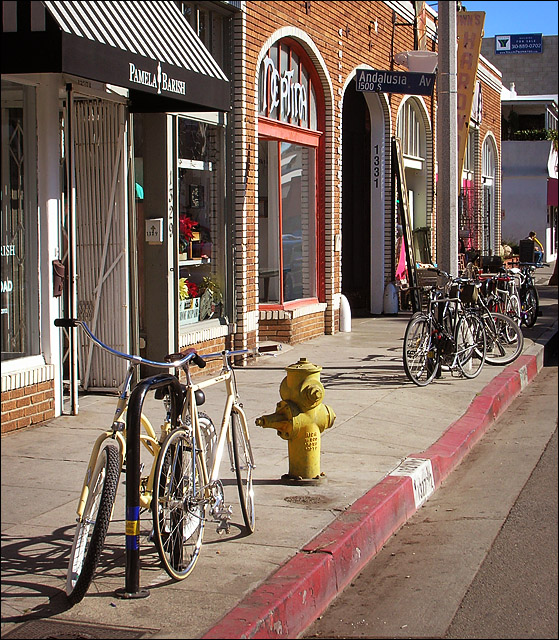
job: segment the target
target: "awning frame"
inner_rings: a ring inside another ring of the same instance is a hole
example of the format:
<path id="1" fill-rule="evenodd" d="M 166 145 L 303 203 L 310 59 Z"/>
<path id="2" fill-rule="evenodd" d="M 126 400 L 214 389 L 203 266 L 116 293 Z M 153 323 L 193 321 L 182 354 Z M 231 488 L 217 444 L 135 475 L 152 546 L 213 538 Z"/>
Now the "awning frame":
<path id="1" fill-rule="evenodd" d="M 144 3 L 140 2 L 3 2 L 2 74 L 38 73 L 61 73 L 128 88 L 132 111 L 228 111 L 231 105 L 229 81 L 173 2 Z M 85 25 L 94 18 L 92 11 L 101 5 L 110 9 L 109 15 L 115 21 L 123 7 L 129 11 L 128 19 L 135 21 L 135 33 L 124 42 L 115 38 L 111 38 L 110 32 L 113 27 L 107 21 L 103 28 L 86 30 Z M 150 15 L 155 24 L 149 24 L 145 21 Z M 153 37 L 153 31 L 160 32 L 160 37 Z M 83 13 L 85 5 L 91 13 Z M 175 43 L 171 51 L 171 40 Z M 168 44 L 160 44 L 166 39 Z"/>

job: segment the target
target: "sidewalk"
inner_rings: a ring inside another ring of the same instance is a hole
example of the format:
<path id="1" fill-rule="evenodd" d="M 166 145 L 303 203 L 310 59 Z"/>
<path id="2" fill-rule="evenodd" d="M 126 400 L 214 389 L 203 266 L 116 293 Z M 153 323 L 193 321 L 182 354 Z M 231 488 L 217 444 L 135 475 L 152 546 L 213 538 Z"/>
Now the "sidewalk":
<path id="1" fill-rule="evenodd" d="M 242 521 L 234 486 L 226 486 L 226 498 L 234 507 L 231 532 L 219 538 L 212 522 L 207 523 L 200 559 L 192 575 L 182 582 L 172 582 L 159 564 L 156 549 L 146 538 L 151 528 L 150 514 L 142 514 L 140 586 L 151 594 L 145 599 L 120 600 L 114 592 L 125 585 L 124 520 L 125 487 L 120 487 L 106 549 L 90 590 L 82 602 L 68 610 L 63 590 L 75 519 L 74 512 L 89 453 L 99 430 L 110 423 L 115 400 L 105 396 L 82 396 L 79 417 L 63 416 L 38 427 L 2 437 L 2 638 L 82 637 L 107 638 L 297 638 L 321 612 L 466 455 L 493 422 L 543 366 L 544 346 L 557 333 L 557 287 L 547 286 L 554 264 L 536 272 L 543 313 L 533 328 L 524 330 L 524 353 L 508 367 L 485 366 L 476 380 L 453 378 L 449 373 L 422 389 L 407 380 L 402 363 L 402 343 L 409 312 L 393 317 L 353 318 L 351 332 L 322 337 L 281 351 L 277 357 L 265 357 L 235 372 L 249 423 L 257 467 L 255 472 L 256 532 L 246 537 L 238 524 Z M 286 368 L 303 357 L 322 368 L 321 379 L 326 389 L 324 402 L 336 412 L 335 424 L 321 435 L 321 470 L 326 476 L 316 485 L 286 486 L 280 479 L 288 470 L 287 444 L 272 430 L 255 426 L 255 418 L 274 411 Z M 218 421 L 220 399 L 209 393 L 204 410 Z M 157 403 L 146 408 L 155 415 Z"/>

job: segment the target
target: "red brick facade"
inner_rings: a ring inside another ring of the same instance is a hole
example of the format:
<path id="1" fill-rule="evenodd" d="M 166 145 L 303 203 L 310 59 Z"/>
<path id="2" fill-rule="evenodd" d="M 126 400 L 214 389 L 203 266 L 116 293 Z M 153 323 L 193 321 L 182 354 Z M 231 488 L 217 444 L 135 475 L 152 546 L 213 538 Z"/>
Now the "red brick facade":
<path id="1" fill-rule="evenodd" d="M 54 402 L 54 382 L 51 380 L 11 390 L 2 392 L 1 400 L 2 425 L 1 430 L 2 434 L 43 422 L 55 417 Z"/>
<path id="2" fill-rule="evenodd" d="M 333 249 L 334 238 L 342 232 L 341 207 L 342 139 L 342 107 L 348 83 L 354 76 L 356 68 L 368 67 L 383 70 L 407 71 L 406 67 L 393 63 L 395 53 L 414 50 L 413 15 L 394 14 L 388 3 L 348 1 L 294 2 L 280 0 L 272 2 L 245 2 L 245 11 L 235 17 L 234 125 L 236 145 L 237 215 L 244 232 L 236 241 L 245 248 L 242 279 L 237 275 L 237 295 L 247 315 L 257 314 L 257 327 L 239 327 L 241 334 L 295 343 L 323 333 L 330 334 L 338 331 L 339 313 L 338 297 L 341 292 L 341 252 Z M 318 322 L 315 313 L 290 318 L 288 312 L 279 318 L 262 309 L 258 315 L 258 223 L 257 215 L 258 85 L 259 65 L 270 46 L 284 38 L 295 40 L 310 57 L 321 81 L 325 106 L 325 147 L 321 177 L 324 181 L 323 206 L 323 229 L 319 229 L 319 260 L 323 261 L 323 286 L 319 294 L 319 302 L 326 303 L 322 321 Z M 483 115 L 477 139 L 476 178 L 480 179 L 482 144 L 488 135 L 494 139 L 500 165 L 500 93 L 498 72 L 482 62 L 480 66 L 483 98 Z M 392 262 L 394 219 L 388 208 L 390 200 L 390 137 L 395 135 L 399 108 L 406 96 L 393 93 L 381 96 L 385 102 L 384 188 L 386 205 L 384 235 L 386 249 L 384 286 L 394 276 Z M 427 202 L 427 216 L 434 261 L 436 257 L 436 196 L 435 192 L 436 90 L 434 96 L 421 97 L 429 149 L 429 180 Z M 425 41 L 427 50 L 436 52 L 436 44 L 432 36 L 434 24 L 431 19 L 431 29 Z M 496 207 L 500 213 L 500 192 L 497 180 Z M 500 244 L 500 229 L 496 230 L 496 238 Z"/>
<path id="3" fill-rule="evenodd" d="M 391 63 L 393 53 L 414 49 L 414 25 L 394 26 L 392 9 L 382 2 L 348 2 L 342 1 L 300 2 L 278 1 L 273 3 L 261 2 L 246 2 L 246 14 L 237 17 L 235 36 L 237 42 L 244 37 L 243 66 L 236 64 L 234 83 L 236 88 L 235 106 L 238 110 L 235 125 L 239 137 L 243 137 L 242 152 L 235 155 L 244 161 L 237 166 L 244 172 L 236 181 L 242 183 L 243 212 L 236 210 L 244 219 L 247 245 L 256 247 L 246 254 L 245 287 L 237 287 L 238 295 L 243 298 L 248 313 L 258 311 L 258 283 L 256 199 L 257 178 L 253 160 L 258 147 L 257 116 L 258 66 L 267 48 L 283 36 L 298 41 L 315 64 L 325 96 L 325 139 L 323 212 L 325 228 L 319 231 L 318 238 L 324 242 L 319 248 L 320 259 L 324 261 L 324 287 L 318 301 L 328 304 L 320 319 L 313 313 L 292 318 L 271 319 L 268 311 L 260 312 L 257 332 L 260 338 L 296 343 L 326 333 L 338 332 L 339 308 L 334 302 L 341 291 L 341 252 L 332 250 L 333 238 L 341 232 L 341 182 L 337 172 L 342 169 L 341 137 L 342 104 L 346 84 L 357 67 L 407 70 Z M 388 98 L 390 109 L 390 130 L 394 131 L 398 109 L 403 97 L 392 93 Z M 427 111 L 432 112 L 432 99 L 428 97 L 425 101 Z M 386 188 L 390 187 L 390 178 L 386 177 Z"/>

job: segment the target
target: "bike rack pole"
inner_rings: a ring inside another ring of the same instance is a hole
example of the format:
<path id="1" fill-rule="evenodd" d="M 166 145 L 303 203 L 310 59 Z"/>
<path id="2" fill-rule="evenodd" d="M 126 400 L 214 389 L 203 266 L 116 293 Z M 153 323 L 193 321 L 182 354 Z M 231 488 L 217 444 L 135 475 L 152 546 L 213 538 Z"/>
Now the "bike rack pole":
<path id="1" fill-rule="evenodd" d="M 146 394 L 149 390 L 166 386 L 169 387 L 171 402 L 171 423 L 176 424 L 177 418 L 182 408 L 183 397 L 181 385 L 176 377 L 170 374 L 159 374 L 140 381 L 133 390 L 129 398 L 126 422 L 127 433 L 126 450 L 126 555 L 125 588 L 115 590 L 115 595 L 124 599 L 135 599 L 149 596 L 149 590 L 139 588 L 140 562 L 140 508 L 139 504 L 140 486 L 140 434 L 142 409 Z"/>

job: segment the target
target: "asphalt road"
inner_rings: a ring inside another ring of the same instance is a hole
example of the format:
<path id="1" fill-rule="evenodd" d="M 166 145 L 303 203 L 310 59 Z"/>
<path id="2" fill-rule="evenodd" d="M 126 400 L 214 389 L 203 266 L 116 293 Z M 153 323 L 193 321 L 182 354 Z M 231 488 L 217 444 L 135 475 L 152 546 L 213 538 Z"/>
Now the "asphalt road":
<path id="1" fill-rule="evenodd" d="M 392 538 L 366 568 L 307 631 L 304 638 L 558 638 L 557 471 L 557 359 L 545 367 L 442 486 Z"/>

